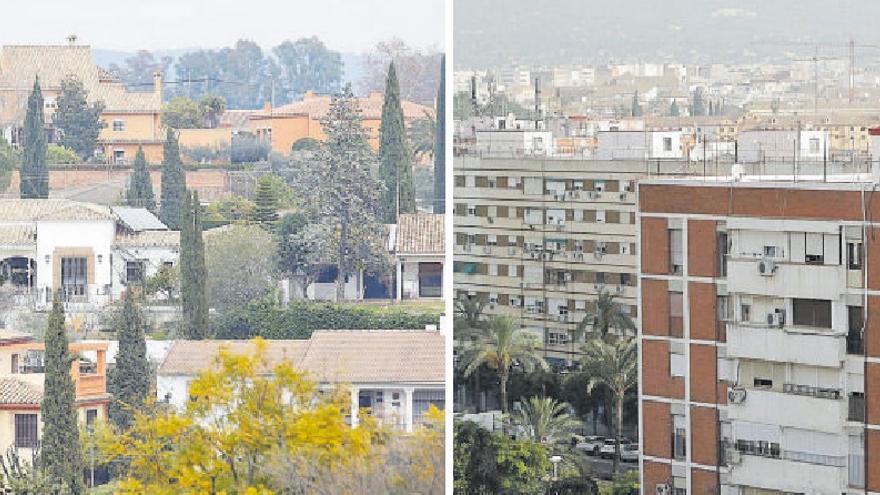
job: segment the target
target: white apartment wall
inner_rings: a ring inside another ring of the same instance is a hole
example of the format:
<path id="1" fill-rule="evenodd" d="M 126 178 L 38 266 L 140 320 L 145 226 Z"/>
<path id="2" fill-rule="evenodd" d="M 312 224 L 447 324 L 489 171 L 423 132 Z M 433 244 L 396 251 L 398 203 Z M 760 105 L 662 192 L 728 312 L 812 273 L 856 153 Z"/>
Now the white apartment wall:
<path id="1" fill-rule="evenodd" d="M 655 159 L 678 159 L 683 157 L 684 153 L 681 141 L 682 131 L 677 130 L 675 131 L 654 131 L 650 133 L 651 147 L 650 158 Z M 669 143 L 668 150 L 665 143 Z"/>
<path id="2" fill-rule="evenodd" d="M 53 274 L 58 268 L 54 266 L 53 254 L 57 248 L 91 248 L 95 259 L 88 262 L 94 265 L 94 286 L 102 287 L 111 283 L 111 268 L 110 255 L 115 233 L 115 223 L 111 220 L 99 221 L 42 221 L 37 223 L 37 270 L 36 285 L 38 289 L 44 289 L 52 287 L 53 281 Z M 101 262 L 97 261 L 100 254 Z"/>

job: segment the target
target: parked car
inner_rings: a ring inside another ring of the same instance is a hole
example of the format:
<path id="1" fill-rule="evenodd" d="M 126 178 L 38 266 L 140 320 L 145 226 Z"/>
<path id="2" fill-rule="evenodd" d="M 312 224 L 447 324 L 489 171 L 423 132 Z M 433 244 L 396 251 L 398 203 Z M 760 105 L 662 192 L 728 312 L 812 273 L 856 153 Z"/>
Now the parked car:
<path id="1" fill-rule="evenodd" d="M 599 456 L 604 459 L 612 459 L 615 454 L 615 439 L 606 439 L 604 443 L 601 447 L 599 452 Z M 630 441 L 626 439 L 621 439 L 621 452 L 623 452 L 627 445 L 631 445 Z"/>
<path id="2" fill-rule="evenodd" d="M 600 436 L 587 436 L 575 446 L 577 449 L 585 451 L 589 455 L 599 455 L 601 448 L 605 441 L 605 438 Z"/>
<path id="3" fill-rule="evenodd" d="M 629 443 L 627 444 L 622 444 L 621 449 L 620 460 L 623 462 L 638 462 L 639 456 L 639 445 L 634 443 Z"/>

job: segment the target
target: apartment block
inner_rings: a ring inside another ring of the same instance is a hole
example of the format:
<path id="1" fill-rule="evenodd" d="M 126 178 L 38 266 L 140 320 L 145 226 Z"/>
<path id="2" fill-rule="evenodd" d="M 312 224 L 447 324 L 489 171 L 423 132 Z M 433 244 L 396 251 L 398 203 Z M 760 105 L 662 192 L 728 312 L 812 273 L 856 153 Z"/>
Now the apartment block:
<path id="1" fill-rule="evenodd" d="M 640 384 L 641 466 L 643 494 L 801 494 L 880 493 L 880 319 L 880 224 L 880 201 L 874 201 L 876 185 L 866 179 L 843 182 L 752 182 L 745 176 L 741 181 L 647 180 L 638 184 L 640 347 Z"/>
<path id="2" fill-rule="evenodd" d="M 559 366 L 578 360 L 581 346 L 571 338 L 577 325 L 593 307 L 599 291 L 610 291 L 635 320 L 637 316 L 637 235 L 635 182 L 649 176 L 684 173 L 683 161 L 601 161 L 548 156 L 499 157 L 495 156 L 464 155 L 455 157 L 454 199 L 455 251 L 454 284 L 457 297 L 478 297 L 487 304 L 485 314 L 509 315 L 541 338 L 546 360 Z"/>

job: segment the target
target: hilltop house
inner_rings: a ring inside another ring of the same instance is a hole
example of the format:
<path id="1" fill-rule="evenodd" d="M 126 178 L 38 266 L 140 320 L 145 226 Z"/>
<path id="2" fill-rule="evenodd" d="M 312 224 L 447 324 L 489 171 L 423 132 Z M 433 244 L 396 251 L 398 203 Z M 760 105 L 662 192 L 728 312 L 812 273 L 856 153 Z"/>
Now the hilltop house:
<path id="1" fill-rule="evenodd" d="M 54 292 L 59 290 L 70 311 L 89 311 L 119 297 L 128 283 L 139 282 L 152 275 L 164 264 L 177 264 L 180 233 L 171 231 L 146 209 L 110 207 L 61 199 L 14 199 L 0 201 L 0 294 L 14 300 L 15 306 L 43 310 L 50 305 Z"/>
<path id="2" fill-rule="evenodd" d="M 53 142 L 56 137 L 51 125 L 58 98 L 61 94 L 61 82 L 70 75 L 76 76 L 83 84 L 89 102 L 103 101 L 105 108 L 101 116 L 104 126 L 99 135 L 95 154 L 113 163 L 130 163 L 134 158 L 138 145 L 143 147 L 147 161 L 157 163 L 161 161 L 163 136 L 161 132 L 162 76 L 157 72 L 154 76 L 153 87 L 146 91 L 130 91 L 113 75 L 96 65 L 89 46 L 76 44 L 76 38 L 70 36 L 68 45 L 8 45 L 0 48 L 0 131 L 7 141 L 16 146 L 20 143 L 28 96 L 32 90 L 35 78 L 39 77 L 44 99 L 44 112 L 49 140 Z"/>
<path id="3" fill-rule="evenodd" d="M 265 355 L 267 373 L 282 361 L 290 361 L 296 369 L 304 371 L 323 388 L 347 386 L 351 394 L 350 424 L 357 425 L 359 413 L 367 413 L 389 425 L 408 431 L 423 423 L 425 413 L 432 404 L 443 410 L 445 402 L 444 336 L 436 331 L 382 330 L 348 330 L 344 331 L 315 331 L 309 340 L 268 340 Z M 236 355 L 251 353 L 256 349 L 250 341 L 177 341 L 173 343 L 157 372 L 157 398 L 182 409 L 188 400 L 189 385 L 199 372 L 211 367 L 222 348 Z"/>
<path id="4" fill-rule="evenodd" d="M 43 396 L 44 374 L 44 344 L 33 341 L 31 335 L 3 329 L 0 333 L 0 447 L 4 452 L 10 447 L 15 446 L 23 458 L 28 458 L 28 452 L 37 446 L 42 432 L 40 407 Z M 106 343 L 96 342 L 73 342 L 68 345 L 75 358 L 71 365 L 71 373 L 75 386 L 75 404 L 80 422 L 88 425 L 96 421 L 106 421 L 110 397 L 106 389 Z"/>

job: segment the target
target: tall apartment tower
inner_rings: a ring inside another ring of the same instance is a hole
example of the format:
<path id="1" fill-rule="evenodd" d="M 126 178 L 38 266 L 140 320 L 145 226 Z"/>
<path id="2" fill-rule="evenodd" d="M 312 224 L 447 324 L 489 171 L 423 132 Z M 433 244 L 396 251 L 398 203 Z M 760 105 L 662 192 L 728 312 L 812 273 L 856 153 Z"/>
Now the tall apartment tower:
<path id="1" fill-rule="evenodd" d="M 880 194 L 870 182 L 823 183 L 648 180 L 638 184 L 640 344 L 640 375 L 641 475 L 644 494 L 880 494 Z"/>

